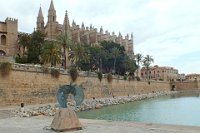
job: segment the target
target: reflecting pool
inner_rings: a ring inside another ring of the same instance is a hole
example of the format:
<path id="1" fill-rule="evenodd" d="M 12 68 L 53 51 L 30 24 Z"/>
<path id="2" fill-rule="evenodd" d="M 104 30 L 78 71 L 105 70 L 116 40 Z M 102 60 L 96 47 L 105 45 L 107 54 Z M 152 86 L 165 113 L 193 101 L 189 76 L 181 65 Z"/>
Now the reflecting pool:
<path id="1" fill-rule="evenodd" d="M 139 101 L 134 102 L 121 105 L 117 105 L 113 106 L 105 107 L 101 109 L 79 112 L 78 115 L 80 118 L 95 119 L 111 120 L 128 121 L 142 122 L 149 123 L 159 123 L 168 124 L 185 125 L 189 125 L 200 126 L 200 94 L 198 93 L 181 93 L 183 94 L 178 94 L 174 95 L 161 97 L 147 100 Z"/>

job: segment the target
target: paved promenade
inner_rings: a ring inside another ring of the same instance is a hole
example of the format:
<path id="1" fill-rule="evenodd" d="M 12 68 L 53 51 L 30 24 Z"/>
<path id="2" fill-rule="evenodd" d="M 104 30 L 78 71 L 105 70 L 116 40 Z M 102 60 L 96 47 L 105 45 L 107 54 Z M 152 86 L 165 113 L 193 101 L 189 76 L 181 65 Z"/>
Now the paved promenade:
<path id="1" fill-rule="evenodd" d="M 124 122 L 109 121 L 99 120 L 91 120 L 81 119 L 81 123 L 83 124 L 84 128 L 83 130 L 77 131 L 71 131 L 68 133 L 199 133 L 200 131 L 200 127 L 182 126 L 163 125 L 159 124 L 146 124 L 142 123 Z M 25 118 L 15 117 L 1 118 L 0 121 L 0 132 L 3 133 L 54 133 L 54 131 L 50 130 L 50 125 L 53 119 L 53 117 L 39 116 L 35 117 Z"/>
<path id="2" fill-rule="evenodd" d="M 0 110 L 0 119 L 4 119 L 9 117 L 13 117 L 14 116 L 11 112 L 11 111 L 4 110 Z"/>

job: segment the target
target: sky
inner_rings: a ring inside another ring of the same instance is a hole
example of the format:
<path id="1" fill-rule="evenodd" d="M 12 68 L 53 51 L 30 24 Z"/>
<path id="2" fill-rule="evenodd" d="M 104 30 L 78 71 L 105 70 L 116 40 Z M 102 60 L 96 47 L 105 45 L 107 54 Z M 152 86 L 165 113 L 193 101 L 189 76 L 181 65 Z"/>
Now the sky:
<path id="1" fill-rule="evenodd" d="M 170 66 L 178 69 L 180 73 L 190 74 L 191 73 L 200 73 L 200 7 L 199 9 L 200 0 L 54 0 L 54 4 L 57 14 L 57 21 L 61 24 L 63 23 L 65 12 L 68 11 L 68 14 L 71 24 L 73 20 L 80 25 L 84 22 L 85 26 L 90 26 L 91 23 L 96 28 L 100 29 L 101 25 L 103 27 L 104 31 L 107 30 L 112 33 L 114 31 L 117 36 L 120 31 L 123 36 L 133 33 L 134 37 L 134 53 L 141 53 L 144 57 L 148 54 L 152 56 L 154 60 L 153 65 L 166 66 Z M 0 21 L 4 21 L 8 17 L 12 17 L 18 19 L 19 25 L 19 31 L 31 33 L 36 25 L 36 20 L 40 5 L 42 8 L 43 14 L 45 18 L 45 23 L 47 20 L 47 15 L 50 3 L 51 0 L 0 0 Z"/>

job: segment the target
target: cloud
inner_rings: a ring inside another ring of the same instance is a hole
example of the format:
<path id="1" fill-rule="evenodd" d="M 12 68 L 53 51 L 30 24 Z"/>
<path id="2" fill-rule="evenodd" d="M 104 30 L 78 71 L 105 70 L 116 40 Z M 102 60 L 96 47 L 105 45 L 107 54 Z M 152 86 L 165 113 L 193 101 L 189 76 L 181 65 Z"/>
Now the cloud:
<path id="1" fill-rule="evenodd" d="M 149 54 L 153 56 L 156 64 L 160 65 L 173 66 L 182 72 L 189 73 L 200 73 L 200 69 L 196 67 L 199 63 L 200 57 L 198 53 L 200 53 L 200 47 L 198 47 L 200 42 L 199 35 L 200 37 L 200 20 L 199 16 L 200 12 L 199 8 L 200 2 L 199 0 L 174 0 L 169 2 L 169 0 L 128 0 L 124 1 L 120 0 L 87 0 L 83 1 L 77 0 L 54 0 L 55 8 L 57 12 L 57 19 L 59 23 L 63 23 L 65 12 L 67 9 L 70 21 L 71 23 L 73 19 L 80 25 L 83 21 L 87 27 L 91 24 L 98 29 L 103 25 L 104 31 L 107 30 L 110 32 L 114 31 L 118 35 L 119 30 L 124 35 L 131 32 L 134 34 L 135 52 L 140 53 L 144 55 Z M 51 0 L 9 0 L 5 1 L 2 1 L 0 7 L 0 20 L 3 21 L 7 17 L 14 17 L 19 19 L 19 30 L 31 33 L 36 25 L 36 19 L 40 4 L 41 4 L 45 21 L 47 20 L 48 11 L 49 5 Z"/>
<path id="2" fill-rule="evenodd" d="M 168 65 L 173 66 L 182 70 L 181 72 L 191 73 L 200 72 L 200 70 L 195 69 L 191 68 L 190 69 L 186 68 L 185 64 L 198 64 L 195 62 L 199 62 L 200 56 L 200 54 L 198 55 L 194 53 L 200 53 L 200 47 L 198 47 L 200 40 L 199 35 L 200 37 L 200 33 L 198 33 L 198 29 L 200 29 L 200 25 L 194 25 L 190 27 L 183 27 L 170 32 L 167 32 L 145 40 L 145 41 L 140 44 L 141 45 L 136 46 L 136 51 L 141 51 L 144 55 L 148 54 L 152 55 L 155 59 L 155 63 L 162 65 Z M 191 59 L 191 58 L 195 58 L 196 59 L 192 60 Z"/>

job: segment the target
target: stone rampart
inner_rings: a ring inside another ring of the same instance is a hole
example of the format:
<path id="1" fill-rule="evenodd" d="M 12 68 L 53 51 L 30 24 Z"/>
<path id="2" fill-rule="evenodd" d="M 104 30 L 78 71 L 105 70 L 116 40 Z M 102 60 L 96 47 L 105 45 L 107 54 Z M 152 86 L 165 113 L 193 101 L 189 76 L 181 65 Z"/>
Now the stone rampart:
<path id="1" fill-rule="evenodd" d="M 177 82 L 173 84 L 176 86 L 176 90 L 179 91 L 195 90 L 196 90 L 200 89 L 200 82 L 196 81 L 188 81 L 184 82 Z"/>
<path id="2" fill-rule="evenodd" d="M 31 104 L 52 103 L 56 102 L 56 95 L 58 87 L 65 84 L 70 84 L 71 79 L 70 78 L 68 72 L 63 70 L 64 69 L 59 69 L 61 74 L 60 74 L 59 78 L 52 77 L 50 73 L 45 73 L 43 68 L 40 66 L 26 65 L 22 65 L 14 64 L 12 66 L 12 70 L 8 76 L 4 77 L 0 76 L 0 105 L 19 105 L 20 103 Z M 106 77 L 100 82 L 95 73 L 80 72 L 76 83 L 84 88 L 85 98 L 88 99 L 95 97 L 96 98 L 101 98 L 115 96 L 124 96 L 138 94 L 142 94 L 156 92 L 171 91 L 171 86 L 168 82 L 164 82 L 152 81 L 150 83 L 142 81 L 131 81 L 125 80 L 121 77 L 115 77 L 111 83 L 108 83 Z M 176 84 L 177 88 L 183 88 L 182 85 Z"/>
<path id="3" fill-rule="evenodd" d="M 14 61 L 13 57 L 9 56 L 1 56 L 0 54 L 0 61 L 3 62 L 14 62 Z"/>

